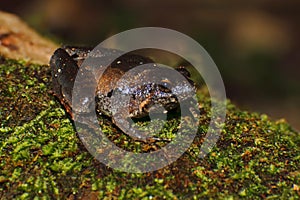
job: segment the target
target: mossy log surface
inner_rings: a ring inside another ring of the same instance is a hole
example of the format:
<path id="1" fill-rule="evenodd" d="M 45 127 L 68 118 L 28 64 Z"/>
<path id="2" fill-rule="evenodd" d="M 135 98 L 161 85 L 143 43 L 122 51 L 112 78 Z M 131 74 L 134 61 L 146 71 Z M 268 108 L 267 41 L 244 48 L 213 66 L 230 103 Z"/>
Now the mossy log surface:
<path id="1" fill-rule="evenodd" d="M 100 199 L 106 198 L 131 199 L 230 199 L 259 199 L 263 198 L 272 199 L 300 199 L 300 135 L 284 120 L 273 121 L 263 114 L 251 113 L 240 110 L 228 101 L 226 123 L 218 142 L 209 154 L 203 159 L 198 159 L 199 147 L 202 141 L 196 138 L 193 144 L 177 161 L 166 167 L 155 172 L 134 174 L 116 171 L 95 160 L 84 147 L 77 135 L 72 122 L 58 101 L 49 93 L 51 86 L 50 67 L 27 63 L 23 61 L 9 60 L 0 58 L 0 87 L 1 97 L 0 116 L 1 120 L 0 135 L 0 199 Z M 208 96 L 204 95 L 200 98 L 201 111 L 199 131 L 199 138 L 208 128 L 210 112 L 210 101 Z M 107 122 L 106 130 L 116 142 L 123 142 L 122 134 L 113 126 Z"/>

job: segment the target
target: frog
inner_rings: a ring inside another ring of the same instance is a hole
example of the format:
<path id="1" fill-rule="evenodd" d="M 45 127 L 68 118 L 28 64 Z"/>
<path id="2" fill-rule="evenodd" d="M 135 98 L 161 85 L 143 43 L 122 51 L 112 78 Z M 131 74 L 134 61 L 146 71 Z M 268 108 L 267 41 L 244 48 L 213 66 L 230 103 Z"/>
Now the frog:
<path id="1" fill-rule="evenodd" d="M 144 64 L 148 64 L 157 69 L 157 66 L 151 58 L 131 52 L 127 53 L 115 49 L 101 48 L 94 50 L 90 47 L 63 46 L 55 50 L 50 60 L 50 66 L 52 74 L 52 93 L 60 102 L 72 119 L 74 119 L 74 110 L 72 107 L 72 93 L 76 77 L 82 65 L 87 58 L 102 59 L 117 55 L 117 59 L 111 61 L 108 66 L 99 66 L 102 76 L 97 80 L 97 84 L 95 94 L 93 98 L 85 99 L 84 105 L 75 111 L 82 113 L 90 112 L 89 108 L 91 101 L 95 101 L 95 110 L 98 116 L 104 116 L 108 118 L 119 128 L 126 134 L 139 141 L 149 141 L 149 139 L 158 139 L 150 136 L 131 128 L 128 118 L 135 119 L 145 118 L 152 112 L 162 112 L 166 113 L 173 110 L 178 109 L 180 101 L 179 97 L 182 99 L 187 99 L 190 92 L 196 90 L 195 84 L 191 78 L 190 72 L 183 66 L 180 65 L 174 69 L 188 81 L 178 81 L 172 82 L 167 76 L 158 77 L 159 82 L 151 83 L 151 79 L 160 75 L 146 68 L 138 73 L 130 76 L 130 82 L 126 79 L 122 83 L 117 84 L 128 72 L 136 67 Z M 113 111 L 112 100 L 115 94 L 124 94 L 129 92 L 130 99 L 126 108 L 122 108 L 117 111 Z M 134 84 L 136 81 L 143 84 Z"/>

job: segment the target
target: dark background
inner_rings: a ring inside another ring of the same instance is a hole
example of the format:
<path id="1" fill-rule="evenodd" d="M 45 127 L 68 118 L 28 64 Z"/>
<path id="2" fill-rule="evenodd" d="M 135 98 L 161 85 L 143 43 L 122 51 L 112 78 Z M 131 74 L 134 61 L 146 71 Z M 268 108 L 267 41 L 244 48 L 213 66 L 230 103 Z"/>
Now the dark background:
<path id="1" fill-rule="evenodd" d="M 158 1 L 134 0 L 121 1 L 113 0 L 109 1 L 89 0 L 70 0 L 66 1 L 60 0 L 29 0 L 25 1 L 12 0 L 0 2 L 0 9 L 17 14 L 42 34 L 61 44 L 96 45 L 111 35 L 128 29 L 147 26 L 154 26 L 174 29 L 188 35 L 199 42 L 209 53 L 217 65 L 222 75 L 225 85 L 228 98 L 243 109 L 269 114 L 273 119 L 286 118 L 296 129 L 300 130 L 300 52 L 300 2 L 288 0 L 284 1 L 268 0 L 239 1 L 233 0 L 220 1 L 212 0 L 201 1 L 197 0 L 185 1 L 170 0 Z"/>

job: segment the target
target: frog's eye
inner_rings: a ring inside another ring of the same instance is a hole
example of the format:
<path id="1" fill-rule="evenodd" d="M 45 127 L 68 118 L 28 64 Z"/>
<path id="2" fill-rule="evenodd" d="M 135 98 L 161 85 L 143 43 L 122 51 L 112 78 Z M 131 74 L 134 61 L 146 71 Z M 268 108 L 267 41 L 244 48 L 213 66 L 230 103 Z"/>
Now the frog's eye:
<path id="1" fill-rule="evenodd" d="M 171 89 L 172 83 L 171 85 L 171 81 L 166 78 L 161 81 L 161 85 L 166 88 Z"/>

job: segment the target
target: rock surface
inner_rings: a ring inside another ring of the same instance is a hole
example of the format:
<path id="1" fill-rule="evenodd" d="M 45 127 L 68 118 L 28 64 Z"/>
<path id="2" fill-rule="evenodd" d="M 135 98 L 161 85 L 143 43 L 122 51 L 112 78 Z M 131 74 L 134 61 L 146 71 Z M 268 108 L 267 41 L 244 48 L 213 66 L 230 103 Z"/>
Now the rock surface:
<path id="1" fill-rule="evenodd" d="M 15 15 L 8 13 L 0 11 L 0 54 L 7 58 L 27 60 L 34 63 L 43 64 L 48 64 L 50 57 L 54 51 L 57 47 L 57 45 L 47 39 L 42 37 L 32 29 L 23 21 Z"/>

